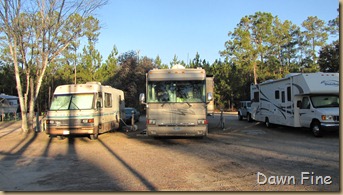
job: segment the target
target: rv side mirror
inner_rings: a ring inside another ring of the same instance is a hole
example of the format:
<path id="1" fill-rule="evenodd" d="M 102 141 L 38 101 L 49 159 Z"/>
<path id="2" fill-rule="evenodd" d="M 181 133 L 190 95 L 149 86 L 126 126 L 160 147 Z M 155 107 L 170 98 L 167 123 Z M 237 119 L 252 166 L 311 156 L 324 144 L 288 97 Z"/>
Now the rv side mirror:
<path id="1" fill-rule="evenodd" d="M 101 102 L 99 101 L 97 101 L 96 108 L 99 109 L 101 108 Z"/>
<path id="2" fill-rule="evenodd" d="M 298 100 L 297 103 L 297 107 L 300 108 L 301 108 L 302 104 L 301 100 Z"/>
<path id="3" fill-rule="evenodd" d="M 213 99 L 213 95 L 210 91 L 208 94 L 207 92 L 207 99 L 208 101 L 212 101 Z"/>
<path id="4" fill-rule="evenodd" d="M 145 94 L 143 93 L 141 93 L 139 97 L 139 100 L 140 104 L 144 104 L 145 100 Z"/>

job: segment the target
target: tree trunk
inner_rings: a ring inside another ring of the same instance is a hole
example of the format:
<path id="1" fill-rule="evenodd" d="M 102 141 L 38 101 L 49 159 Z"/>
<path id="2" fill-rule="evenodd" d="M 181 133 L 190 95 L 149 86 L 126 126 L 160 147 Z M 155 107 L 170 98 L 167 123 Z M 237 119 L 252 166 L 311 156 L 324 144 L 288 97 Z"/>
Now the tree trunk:
<path id="1" fill-rule="evenodd" d="M 13 40 L 14 44 L 9 44 L 9 47 L 13 62 L 14 66 L 15 78 L 17 87 L 17 91 L 19 100 L 20 107 L 22 120 L 22 125 L 21 129 L 23 133 L 28 133 L 29 131 L 29 129 L 27 121 L 27 117 L 26 112 L 27 114 L 27 109 L 26 98 L 23 97 L 22 88 L 20 77 L 20 74 L 17 56 L 16 40 Z"/>
<path id="2" fill-rule="evenodd" d="M 21 110 L 22 125 L 21 129 L 23 133 L 28 133 L 29 131 L 29 129 L 27 117 L 27 107 L 26 98 L 23 97 L 22 88 L 22 86 L 20 80 L 18 64 L 17 61 L 15 64 L 14 62 L 15 71 L 15 75 L 17 87 L 18 96 Z"/>
<path id="3" fill-rule="evenodd" d="M 257 69 L 256 65 L 256 61 L 253 62 L 253 67 L 254 81 L 255 86 L 257 83 L 257 70 L 255 69 Z"/>
<path id="4" fill-rule="evenodd" d="M 35 94 L 34 89 L 34 84 L 32 76 L 30 79 L 30 91 L 29 108 L 29 113 L 28 122 L 29 130 L 32 131 L 33 131 L 34 127 L 33 126 L 34 122 L 33 124 L 35 114 L 34 110 L 35 96 L 34 98 Z"/>

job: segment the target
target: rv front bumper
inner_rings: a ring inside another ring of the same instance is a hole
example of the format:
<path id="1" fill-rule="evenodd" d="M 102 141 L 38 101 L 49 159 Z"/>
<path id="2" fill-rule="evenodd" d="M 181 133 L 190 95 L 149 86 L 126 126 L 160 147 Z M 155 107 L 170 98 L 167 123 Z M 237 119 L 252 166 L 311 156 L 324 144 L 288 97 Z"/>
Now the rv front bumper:
<path id="1" fill-rule="evenodd" d="M 148 136 L 206 136 L 208 133 L 208 127 L 207 125 L 189 126 L 163 126 L 151 125 L 147 125 L 147 131 L 146 131 Z"/>
<path id="2" fill-rule="evenodd" d="M 46 132 L 46 134 L 51 135 L 74 135 L 79 134 L 77 135 L 86 134 L 93 134 L 95 133 L 94 128 L 90 127 L 87 128 L 83 127 L 64 128 L 56 128 L 58 127 L 51 128 L 47 127 Z"/>
<path id="3" fill-rule="evenodd" d="M 321 126 L 323 129 L 324 130 L 329 130 L 327 131 L 334 130 L 332 131 L 336 130 L 339 130 L 339 123 L 323 123 L 322 121 Z"/>

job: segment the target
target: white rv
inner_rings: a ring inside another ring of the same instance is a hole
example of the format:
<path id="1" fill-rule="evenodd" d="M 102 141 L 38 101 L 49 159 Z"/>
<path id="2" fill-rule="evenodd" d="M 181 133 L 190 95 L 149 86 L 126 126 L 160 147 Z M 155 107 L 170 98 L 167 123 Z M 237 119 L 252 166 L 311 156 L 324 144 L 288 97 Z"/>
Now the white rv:
<path id="1" fill-rule="evenodd" d="M 205 70 L 201 68 L 193 69 L 187 69 L 180 65 L 176 65 L 169 69 L 154 69 L 149 71 L 146 76 L 146 91 L 147 97 L 145 102 L 145 94 L 140 94 L 140 102 L 145 104 L 146 104 L 147 134 L 149 136 L 206 136 L 208 133 L 208 126 L 207 115 L 208 106 L 213 100 L 212 91 L 213 93 L 213 79 L 207 78 Z"/>
<path id="2" fill-rule="evenodd" d="M 62 139 L 66 136 L 74 134 L 78 134 L 89 135 L 91 139 L 97 139 L 98 135 L 111 130 L 119 128 L 120 120 L 125 117 L 124 108 L 125 106 L 124 95 L 123 91 L 108 86 L 104 86 L 97 82 L 88 82 L 85 84 L 80 84 L 62 85 L 57 87 L 54 93 L 52 102 L 46 118 L 46 134 L 53 136 L 58 136 L 58 138 Z"/>
<path id="3" fill-rule="evenodd" d="M 3 120 L 5 116 L 5 115 L 9 115 L 16 116 L 19 106 L 19 98 L 16 96 L 7 95 L 2 93 L 1 95 L 0 93 L 0 119 Z"/>
<path id="4" fill-rule="evenodd" d="M 270 80 L 256 85 L 252 84 L 251 87 L 252 111 L 251 115 L 254 120 L 264 122 L 268 128 L 273 124 L 295 127 L 303 127 L 310 128 L 315 136 L 321 136 L 322 130 L 329 129 L 339 130 L 339 73 L 320 73 L 292 73 L 286 76 L 285 78 L 277 80 Z"/>

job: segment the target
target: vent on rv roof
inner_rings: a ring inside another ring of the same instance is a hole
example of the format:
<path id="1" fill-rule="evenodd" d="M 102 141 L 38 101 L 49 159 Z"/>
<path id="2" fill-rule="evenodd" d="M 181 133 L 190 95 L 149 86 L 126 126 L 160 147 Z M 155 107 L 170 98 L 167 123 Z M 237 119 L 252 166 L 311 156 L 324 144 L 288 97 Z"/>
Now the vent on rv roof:
<path id="1" fill-rule="evenodd" d="M 275 81 L 272 79 L 268 79 L 270 80 L 267 80 L 261 83 L 267 83 Z"/>
<path id="2" fill-rule="evenodd" d="M 287 78 L 297 75 L 302 74 L 300 73 L 290 73 L 286 75 L 285 78 Z"/>
<path id="3" fill-rule="evenodd" d="M 170 68 L 173 69 L 185 69 L 185 67 L 179 64 L 177 64 L 172 67 Z"/>
<path id="4" fill-rule="evenodd" d="M 91 82 L 86 82 L 86 84 L 96 84 L 101 85 L 101 82 L 93 81 Z"/>

